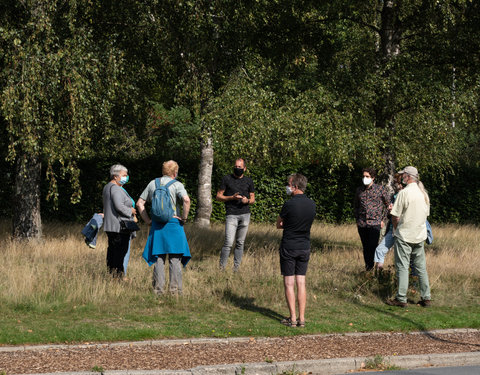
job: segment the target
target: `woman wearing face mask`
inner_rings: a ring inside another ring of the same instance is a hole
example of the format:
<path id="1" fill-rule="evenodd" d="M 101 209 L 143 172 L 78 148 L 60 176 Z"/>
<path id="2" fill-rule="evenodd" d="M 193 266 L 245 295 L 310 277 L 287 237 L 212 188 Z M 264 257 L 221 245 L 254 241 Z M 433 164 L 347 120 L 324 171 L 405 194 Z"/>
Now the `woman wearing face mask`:
<path id="1" fill-rule="evenodd" d="M 376 176 L 376 171 L 372 168 L 366 168 L 362 170 L 363 176 L 362 180 L 363 186 L 358 187 L 356 191 L 354 203 L 354 211 L 358 232 L 361 239 L 366 270 L 368 271 L 374 268 L 374 256 L 376 247 L 377 247 L 380 235 L 380 231 L 383 226 L 391 200 L 389 195 L 383 187 L 374 183 Z"/>
<path id="2" fill-rule="evenodd" d="M 125 260 L 128 264 L 128 257 L 126 256 L 129 251 L 132 233 L 122 232 L 120 222 L 122 220 L 135 220 L 136 211 L 134 202 L 127 192 L 122 186 L 129 181 L 128 171 L 126 167 L 120 164 L 115 164 L 110 169 L 110 182 L 106 184 L 103 190 L 103 204 L 104 222 L 103 227 L 108 236 L 107 265 L 109 272 L 114 276 L 123 277 L 127 265 L 123 265 Z"/>

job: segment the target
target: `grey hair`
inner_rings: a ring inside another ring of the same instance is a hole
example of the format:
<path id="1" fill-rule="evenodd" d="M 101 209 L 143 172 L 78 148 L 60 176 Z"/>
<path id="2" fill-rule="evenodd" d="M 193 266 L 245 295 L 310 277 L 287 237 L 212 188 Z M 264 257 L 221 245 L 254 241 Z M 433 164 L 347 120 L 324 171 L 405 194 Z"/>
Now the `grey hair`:
<path id="1" fill-rule="evenodd" d="M 291 184 L 301 191 L 305 192 L 307 187 L 307 178 L 304 176 L 298 173 L 294 173 L 289 176 L 287 180 L 289 183 L 291 179 Z"/>
<path id="2" fill-rule="evenodd" d="M 411 177 L 412 180 L 416 183 L 423 194 L 424 196 L 425 201 L 428 206 L 430 206 L 430 201 L 428 193 L 424 186 L 424 184 L 420 181 L 419 177 L 408 173 L 404 173 Z"/>
<path id="3" fill-rule="evenodd" d="M 423 194 L 425 199 L 426 204 L 429 206 L 430 206 L 430 201 L 427 190 L 425 188 L 423 183 L 419 180 L 417 180 L 417 184 L 419 188 Z"/>
<path id="4" fill-rule="evenodd" d="M 111 181 L 116 176 L 118 176 L 121 171 L 126 171 L 128 174 L 128 169 L 124 166 L 120 164 L 114 164 L 110 169 L 110 177 Z"/>

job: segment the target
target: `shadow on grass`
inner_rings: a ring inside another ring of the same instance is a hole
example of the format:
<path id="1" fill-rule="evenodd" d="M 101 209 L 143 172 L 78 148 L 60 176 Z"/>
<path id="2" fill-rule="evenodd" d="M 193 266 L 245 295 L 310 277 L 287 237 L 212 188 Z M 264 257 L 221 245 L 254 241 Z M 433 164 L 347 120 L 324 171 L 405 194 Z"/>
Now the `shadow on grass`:
<path id="1" fill-rule="evenodd" d="M 285 317 L 274 311 L 268 308 L 262 307 L 255 304 L 255 299 L 252 297 L 242 297 L 237 295 L 229 290 L 225 290 L 223 294 L 223 300 L 227 302 L 231 303 L 235 306 L 241 309 L 250 311 L 264 315 L 264 316 L 273 320 L 279 321 Z"/>
<path id="2" fill-rule="evenodd" d="M 385 310 L 375 306 L 365 304 L 359 301 L 355 300 L 351 302 L 358 306 L 367 310 L 373 311 L 407 323 L 417 328 L 421 335 L 425 336 L 433 340 L 445 343 L 460 345 L 480 347 L 480 344 L 477 344 L 452 340 L 442 338 L 437 336 L 426 328 L 424 325 L 409 318 L 398 314 L 392 311 Z M 400 311 L 404 310 L 397 307 L 391 307 Z"/>

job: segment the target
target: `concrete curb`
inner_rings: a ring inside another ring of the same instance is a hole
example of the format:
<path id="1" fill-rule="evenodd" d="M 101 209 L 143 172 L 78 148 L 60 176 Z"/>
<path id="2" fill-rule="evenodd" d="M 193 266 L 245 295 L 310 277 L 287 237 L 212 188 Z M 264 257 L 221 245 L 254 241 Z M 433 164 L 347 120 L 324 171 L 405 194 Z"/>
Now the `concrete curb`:
<path id="1" fill-rule="evenodd" d="M 202 366 L 187 370 L 135 370 L 107 371 L 101 373 L 105 375 L 221 375 L 270 375 L 290 373 L 301 373 L 305 372 L 310 374 L 335 375 L 348 373 L 356 370 L 360 370 L 366 358 L 362 357 L 354 357 L 350 358 L 343 358 L 320 360 L 311 360 L 284 362 L 262 363 L 235 364 L 208 366 Z M 480 365 L 480 352 L 468 352 L 464 353 L 419 355 L 395 356 L 390 356 L 384 357 L 384 362 L 401 367 L 403 369 L 410 369 L 428 367 L 469 366 L 476 365 Z M 53 375 L 88 375 L 97 374 L 94 372 L 68 372 L 64 373 L 56 373 Z M 47 375 L 46 374 L 30 374 L 28 375 Z"/>

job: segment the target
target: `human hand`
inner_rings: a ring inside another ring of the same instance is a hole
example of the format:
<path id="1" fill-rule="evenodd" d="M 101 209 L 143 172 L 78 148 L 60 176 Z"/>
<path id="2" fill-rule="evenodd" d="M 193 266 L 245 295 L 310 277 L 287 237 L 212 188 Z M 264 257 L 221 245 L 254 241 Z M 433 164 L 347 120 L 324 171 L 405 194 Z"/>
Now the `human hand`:
<path id="1" fill-rule="evenodd" d="M 184 219 L 178 216 L 174 215 L 173 218 L 175 218 L 179 220 L 181 226 L 182 225 L 183 227 L 184 223 L 185 225 L 186 219 Z"/>
<path id="2" fill-rule="evenodd" d="M 136 209 L 132 207 L 132 215 L 136 215 L 137 213 Z"/>

